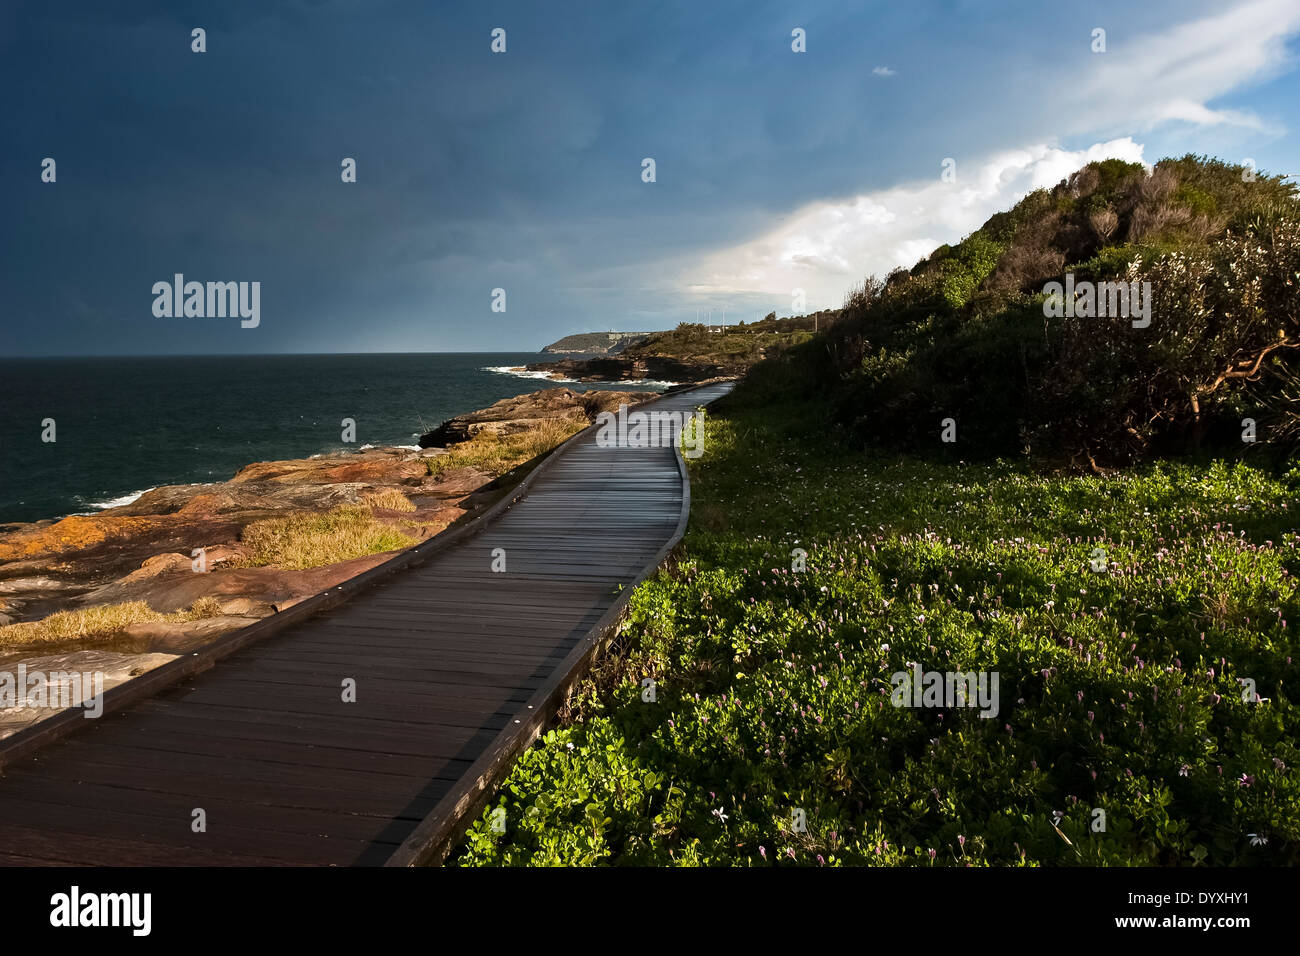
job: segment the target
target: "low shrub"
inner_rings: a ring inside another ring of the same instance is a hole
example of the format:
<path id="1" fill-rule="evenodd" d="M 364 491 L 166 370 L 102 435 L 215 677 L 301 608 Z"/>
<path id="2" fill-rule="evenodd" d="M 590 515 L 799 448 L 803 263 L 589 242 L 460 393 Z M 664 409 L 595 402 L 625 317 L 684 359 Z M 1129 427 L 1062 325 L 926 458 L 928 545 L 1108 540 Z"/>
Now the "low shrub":
<path id="1" fill-rule="evenodd" d="M 1160 464 L 1117 476 L 1042 476 L 1013 464 L 937 464 L 857 452 L 832 438 L 817 405 L 806 404 L 713 415 L 708 454 L 692 464 L 693 521 L 676 564 L 636 590 L 615 668 L 577 691 L 565 723 L 526 752 L 455 858 L 462 865 L 1173 865 L 1294 864 L 1300 861 L 1300 723 L 1295 698 L 1300 559 L 1294 483 L 1242 464 Z M 891 676 L 915 662 L 924 669 L 999 672 L 1001 706 L 993 719 L 966 709 L 893 707 Z M 493 833 L 491 812 L 505 809 L 505 834 Z M 1244 700 L 1244 677 L 1264 700 Z"/>

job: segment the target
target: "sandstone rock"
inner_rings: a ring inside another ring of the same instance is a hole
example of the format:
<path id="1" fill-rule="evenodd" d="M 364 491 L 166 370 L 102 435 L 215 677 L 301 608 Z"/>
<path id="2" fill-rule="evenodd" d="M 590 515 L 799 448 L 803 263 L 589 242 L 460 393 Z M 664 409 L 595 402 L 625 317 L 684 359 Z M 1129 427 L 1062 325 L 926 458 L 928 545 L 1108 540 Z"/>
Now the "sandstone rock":
<path id="1" fill-rule="evenodd" d="M 188 554 L 197 542 L 235 538 L 243 522 L 232 518 L 175 514 L 157 515 L 133 515 L 115 514 L 116 508 L 91 516 L 72 516 L 46 526 L 37 525 L 0 538 L 0 563 L 16 559 L 25 563 L 40 560 L 45 571 L 56 570 L 75 580 L 78 587 L 137 570 L 143 561 L 160 553 L 173 551 Z"/>
<path id="2" fill-rule="evenodd" d="M 161 486 L 148 490 L 131 503 L 117 508 L 109 509 L 105 512 L 117 515 L 135 515 L 140 516 L 173 514 L 179 511 L 194 499 L 212 495 L 215 485 L 201 484 Z"/>
<path id="3" fill-rule="evenodd" d="M 592 423 L 601 411 L 614 410 L 621 404 L 631 405 L 650 397 L 643 393 L 594 390 L 580 393 L 567 388 L 551 388 L 528 393 L 499 401 L 488 408 L 450 419 L 419 438 L 421 448 L 443 447 L 465 441 L 483 433 L 500 436 L 524 432 L 549 419 L 567 419 Z"/>
<path id="4" fill-rule="evenodd" d="M 5 562 L 0 565 L 0 578 L 22 577 L 40 573 L 49 570 L 51 563 L 48 557 Z"/>
<path id="5" fill-rule="evenodd" d="M 44 576 L 15 578 L 0 581 L 0 594 L 21 594 L 44 593 L 77 588 L 76 584 Z"/>
<path id="6" fill-rule="evenodd" d="M 218 569 L 203 573 L 188 572 L 145 579 L 119 580 L 77 597 L 78 604 L 93 605 L 142 600 L 155 610 L 166 613 L 187 609 L 203 597 L 214 597 L 219 600 L 243 597 L 281 610 L 305 598 L 328 589 L 391 558 L 396 551 L 362 557 L 324 567 L 301 570 L 285 570 L 264 567 L 258 568 Z"/>
<path id="7" fill-rule="evenodd" d="M 19 525 L 11 533 L 0 535 L 0 593 L 6 593 L 84 591 L 137 571 L 145 561 L 167 551 L 188 556 L 195 547 L 206 547 L 209 566 L 242 555 L 237 539 L 246 524 L 296 510 L 318 511 L 353 502 L 384 484 L 391 486 L 410 479 L 422 483 L 428 469 L 417 453 L 409 449 L 390 449 L 371 454 L 359 472 L 383 476 L 387 481 L 332 481 L 347 472 L 337 458 L 273 464 L 293 474 L 283 483 L 170 486 L 151 490 L 131 504 L 92 515 Z"/>
<path id="8" fill-rule="evenodd" d="M 424 471 L 424 467 L 418 456 L 409 449 L 377 448 L 358 453 L 338 454 L 306 459 L 255 463 L 246 466 L 234 475 L 227 486 L 260 486 L 261 494 L 282 485 L 318 485 L 359 483 L 398 484 L 402 479 Z"/>
<path id="9" fill-rule="evenodd" d="M 143 562 L 139 570 L 129 575 L 127 579 L 144 579 L 157 576 L 168 571 L 190 571 L 192 567 L 191 558 L 179 553 L 168 553 L 152 557 Z"/>
<path id="10" fill-rule="evenodd" d="M 167 653 L 134 654 L 100 650 L 79 650 L 65 653 L 13 659 L 0 664 L 0 671 L 17 674 L 18 663 L 25 664 L 28 675 L 39 671 L 49 679 L 56 673 L 103 674 L 103 690 L 107 691 L 129 679 L 174 659 L 176 655 Z M 0 740 L 19 730 L 64 709 L 60 707 L 29 707 L 24 700 L 16 707 L 0 709 Z"/>
<path id="11" fill-rule="evenodd" d="M 0 540 L 0 561 L 55 555 L 74 550 L 83 550 L 166 526 L 172 522 L 166 517 L 153 516 L 149 517 L 103 514 L 88 516 L 75 515 L 60 520 L 50 525 L 11 534 Z"/>
<path id="12" fill-rule="evenodd" d="M 205 644 L 215 637 L 256 622 L 259 618 L 254 616 L 222 615 L 188 622 L 144 622 L 132 625 L 124 630 L 127 637 L 148 640 L 154 647 L 180 653 Z"/>
<path id="13" fill-rule="evenodd" d="M 223 615 L 255 618 L 259 619 L 276 613 L 276 608 L 271 604 L 254 600 L 246 597 L 239 597 L 233 599 L 220 602 L 219 607 Z"/>
<path id="14" fill-rule="evenodd" d="M 290 507 L 294 509 L 326 510 L 341 504 L 354 503 L 366 493 L 374 490 L 374 484 L 363 482 L 340 482 L 325 484 L 307 484 L 288 485 L 275 489 L 271 494 L 281 507 Z M 428 469 L 421 465 L 420 472 L 425 474 Z"/>
<path id="15" fill-rule="evenodd" d="M 123 638 L 137 652 L 155 640 L 176 646 L 202 643 L 216 634 L 283 609 L 330 588 L 391 558 L 393 553 L 372 555 L 328 567 L 299 571 L 229 566 L 249 554 L 238 538 L 249 523 L 298 512 L 318 512 L 360 500 L 376 490 L 395 489 L 407 495 L 417 509 L 413 512 L 376 511 L 376 517 L 426 538 L 500 495 L 500 490 L 476 494 L 491 478 L 475 468 L 457 468 L 435 477 L 428 475 L 427 459 L 446 453 L 444 449 L 375 448 L 299 459 L 249 464 L 228 481 L 156 487 L 129 504 L 86 515 L 0 525 L 0 624 L 40 619 L 59 610 L 140 600 L 164 614 L 188 608 L 203 597 L 218 599 L 222 617 L 174 625 L 141 625 Z M 547 389 L 498 403 L 491 409 L 462 418 L 510 434 L 558 417 L 590 422 L 598 412 L 644 399 L 643 394 Z M 208 571 L 196 574 L 191 564 L 195 548 L 204 548 Z"/>
<path id="16" fill-rule="evenodd" d="M 219 544 L 203 546 L 204 552 L 209 569 L 221 564 L 226 564 L 236 561 L 246 559 L 250 553 L 250 549 L 241 544 Z"/>
<path id="17" fill-rule="evenodd" d="M 441 499 L 458 498 L 471 493 L 490 481 L 492 477 L 477 469 L 466 466 L 447 470 L 437 477 L 426 477 L 420 485 L 418 494 L 420 497 L 433 496 Z"/>

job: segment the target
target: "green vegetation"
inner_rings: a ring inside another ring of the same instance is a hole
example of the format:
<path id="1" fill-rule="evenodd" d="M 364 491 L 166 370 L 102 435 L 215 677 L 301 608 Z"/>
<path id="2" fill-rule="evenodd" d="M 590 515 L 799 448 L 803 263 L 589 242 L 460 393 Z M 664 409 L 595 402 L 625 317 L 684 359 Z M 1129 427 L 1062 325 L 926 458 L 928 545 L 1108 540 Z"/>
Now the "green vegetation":
<path id="1" fill-rule="evenodd" d="M 670 331 L 646 333 L 619 351 L 594 358 L 531 364 L 529 368 L 559 371 L 567 375 L 615 381 L 633 378 L 633 370 L 652 378 L 665 378 L 677 381 L 698 381 L 715 377 L 741 375 L 759 361 L 783 355 L 791 347 L 811 342 L 815 332 L 824 331 L 838 319 L 840 310 L 826 310 L 802 316 L 778 319 L 773 312 L 758 322 L 716 326 L 697 323 L 682 323 Z"/>
<path id="2" fill-rule="evenodd" d="M 651 334 L 647 339 L 624 350 L 620 357 L 629 359 L 664 358 L 697 365 L 713 365 L 728 369 L 751 365 L 763 358 L 812 339 L 813 315 L 782 320 L 770 315 L 759 322 L 716 327 L 695 323 L 683 323 L 673 330 Z M 818 313 L 823 329 L 829 324 L 834 313 Z"/>
<path id="3" fill-rule="evenodd" d="M 1145 169 L 1113 160 L 1089 165 L 1052 190 L 1039 190 L 959 243 L 857 290 L 830 329 L 761 360 L 711 415 L 706 455 L 692 464 L 692 522 L 675 564 L 637 590 L 618 649 L 587 678 L 558 727 L 522 757 L 495 800 L 507 811 L 504 835 L 476 820 L 457 859 L 463 865 L 626 863 L 664 865 L 1294 865 L 1300 861 L 1300 717 L 1294 691 L 1300 617 L 1300 468 L 1293 459 L 1300 442 L 1300 204 L 1290 183 L 1190 155 Z M 1065 276 L 1152 284 L 1152 323 L 1045 316 L 1043 286 Z M 920 670 L 999 674 L 998 714 L 986 720 L 972 707 L 893 705 L 894 676 Z M 703 331 L 681 327 L 680 347 L 702 350 Z M 940 443 L 942 418 L 956 419 L 957 442 Z M 1258 443 L 1242 442 L 1243 418 L 1257 419 Z"/>
<path id="4" fill-rule="evenodd" d="M 932 464 L 857 452 L 826 424 L 824 407 L 732 409 L 710 417 L 707 453 L 692 464 L 693 519 L 677 564 L 637 590 L 618 654 L 604 662 L 571 705 L 569 720 L 524 754 L 493 804 L 506 807 L 506 834 L 491 833 L 487 813 L 474 824 L 458 857 L 462 865 L 575 864 L 850 865 L 1235 864 L 1300 862 L 1300 717 L 1293 699 L 1300 604 L 1296 513 L 1300 468 L 1281 478 L 1243 464 L 1153 464 L 1121 476 L 1041 476 L 1015 464 Z M 896 708 L 890 704 L 891 677 L 913 662 L 928 670 L 998 671 L 1001 712 L 982 720 L 974 710 Z M 1239 679 L 1247 676 L 1266 701 L 1245 704 Z M 657 702 L 642 702 L 643 679 L 657 681 Z M 795 807 L 806 811 L 807 833 L 792 828 Z M 1106 832 L 1092 832 L 1095 808 L 1106 811 Z M 792 571 L 796 547 L 807 551 L 805 572 Z M 1105 571 L 1093 570 L 1097 547 L 1105 551 Z"/>
<path id="5" fill-rule="evenodd" d="M 156 611 L 143 601 L 136 601 L 57 612 L 37 621 L 18 623 L 0 627 L 0 646 L 30 645 L 113 636 L 134 624 L 150 622 L 176 623 L 206 619 L 220 614 L 219 602 L 211 596 L 195 601 L 190 609 L 169 614 Z"/>
<path id="6" fill-rule="evenodd" d="M 1161 161 L 1151 170 L 1114 160 L 1088 165 L 1052 190 L 1038 190 L 953 247 L 943 246 L 909 271 L 898 270 L 885 281 L 870 279 L 853 294 L 830 332 L 757 366 L 743 388 L 753 401 L 824 399 L 856 442 L 888 448 L 986 459 L 1024 454 L 1054 465 L 1097 470 L 1189 451 L 1262 452 L 1276 460 L 1300 449 L 1300 282 L 1300 205 L 1294 185 L 1261 173 L 1246 182 L 1242 167 L 1191 156 Z M 1070 273 L 1079 281 L 1150 283 L 1150 326 L 1137 329 L 1126 319 L 1044 316 L 1044 287 Z M 951 416 L 957 424 L 957 443 L 939 446 L 940 421 Z M 1241 440 L 1244 418 L 1256 420 L 1256 443 Z"/>

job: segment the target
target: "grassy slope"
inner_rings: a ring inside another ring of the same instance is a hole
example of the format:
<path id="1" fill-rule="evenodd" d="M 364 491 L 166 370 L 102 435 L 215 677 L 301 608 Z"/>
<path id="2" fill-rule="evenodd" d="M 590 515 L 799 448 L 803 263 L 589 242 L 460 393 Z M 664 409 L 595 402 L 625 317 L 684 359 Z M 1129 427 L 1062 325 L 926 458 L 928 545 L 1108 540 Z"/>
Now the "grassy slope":
<path id="1" fill-rule="evenodd" d="M 936 465 L 850 451 L 829 437 L 807 440 L 823 410 L 806 406 L 782 413 L 739 412 L 710 421 L 708 454 L 693 464 L 693 516 L 679 565 L 638 589 L 620 657 L 606 661 L 562 725 L 524 755 L 494 804 L 506 807 L 506 834 L 492 834 L 484 813 L 459 854 L 460 864 L 846 864 L 1295 863 L 1300 855 L 1299 720 L 1292 700 L 1300 610 L 1295 488 L 1247 467 L 1162 465 L 1118 477 L 1045 478 L 1009 465 Z M 889 677 L 913 660 L 927 669 L 999 671 L 1001 712 L 991 721 L 966 712 L 891 707 Z M 1249 676 L 1268 703 L 1245 704 L 1236 678 Z M 1112 563 L 1106 574 L 1091 571 L 1090 558 L 1099 545 Z M 1093 807 L 1106 810 L 1106 832 L 1090 832 Z M 795 547 L 807 550 L 807 572 L 790 571 Z M 807 812 L 807 833 L 791 832 L 794 808 Z M 657 681 L 657 702 L 641 701 L 645 677 Z"/>

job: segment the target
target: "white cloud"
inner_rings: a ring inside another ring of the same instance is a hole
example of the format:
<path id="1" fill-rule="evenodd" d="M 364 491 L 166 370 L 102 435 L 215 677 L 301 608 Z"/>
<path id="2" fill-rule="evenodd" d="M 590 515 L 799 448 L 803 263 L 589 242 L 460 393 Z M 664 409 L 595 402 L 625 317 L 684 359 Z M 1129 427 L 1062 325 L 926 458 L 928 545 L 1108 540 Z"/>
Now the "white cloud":
<path id="1" fill-rule="evenodd" d="M 1300 4 L 1293 0 L 1252 0 L 1217 14 L 1175 26 L 1160 34 L 1128 37 L 1116 26 L 1108 32 L 1108 52 L 1089 55 L 1089 67 L 1081 77 L 1076 71 L 1051 94 L 1061 105 L 1062 123 L 1077 133 L 1120 129 L 1137 133 L 1167 122 L 1180 121 L 1202 126 L 1233 126 L 1274 135 L 1282 132 L 1249 111 L 1221 110 L 1208 106 L 1212 101 L 1246 85 L 1262 81 L 1291 66 L 1286 40 L 1300 29 Z"/>
<path id="2" fill-rule="evenodd" d="M 681 277 L 682 286 L 695 293 L 759 293 L 789 296 L 793 288 L 807 289 L 810 309 L 840 305 L 845 292 L 868 274 L 882 275 L 899 266 L 909 266 L 941 243 L 956 241 L 1036 187 L 1053 185 L 1089 161 L 1111 157 L 1143 162 L 1143 147 L 1131 138 L 1171 122 L 1275 136 L 1285 131 L 1250 111 L 1213 107 L 1212 102 L 1245 86 L 1265 81 L 1292 66 L 1286 40 L 1300 31 L 1300 4 L 1294 0 L 1249 0 L 1228 10 L 1171 27 L 1160 34 L 1130 35 L 1117 23 L 1108 30 L 1108 53 L 1090 54 L 1085 71 L 1071 70 L 1068 81 L 1043 81 L 1042 97 L 1051 104 L 1056 128 L 1044 132 L 1043 139 L 1054 143 L 1067 136 L 1107 139 L 1082 152 L 1041 145 L 1011 150 L 959 168 L 957 183 L 932 182 L 907 184 L 838 201 L 816 202 L 794 212 L 781 226 L 760 238 L 711 254 Z M 892 69 L 880 65 L 871 71 L 878 76 L 894 76 Z"/>
<path id="3" fill-rule="evenodd" d="M 958 241 L 996 212 L 1008 208 L 1034 188 L 1053 185 L 1087 162 L 1110 157 L 1143 163 L 1143 147 L 1131 138 L 1172 123 L 1274 136 L 1285 132 L 1249 110 L 1215 108 L 1214 101 L 1246 86 L 1266 80 L 1293 66 L 1285 42 L 1300 30 L 1300 3 L 1295 0 L 1248 0 L 1225 11 L 1173 26 L 1158 34 L 1132 35 L 1120 23 L 1108 25 L 1108 52 L 1088 55 L 1084 70 L 1071 69 L 1067 80 L 1043 79 L 1041 97 L 1052 106 L 1054 128 L 1042 131 L 1043 144 L 1015 149 L 959 166 L 957 183 L 940 183 L 938 167 L 932 182 L 905 184 L 840 200 L 816 202 L 797 210 L 768 234 L 707 256 L 681 274 L 679 287 L 696 294 L 761 294 L 788 297 L 794 288 L 806 289 L 810 309 L 839 306 L 845 293 L 869 274 L 882 275 L 899 266 L 909 267 L 941 243 Z M 1048 145 L 1064 137 L 1105 139 L 1086 150 L 1072 151 Z M 896 75 L 890 67 L 876 66 L 871 72 L 881 78 Z"/>
<path id="4" fill-rule="evenodd" d="M 944 242 L 954 242 L 980 226 L 990 215 L 1011 206 L 1033 189 L 1052 186 L 1088 162 L 1109 158 L 1143 163 L 1143 147 L 1127 137 L 1073 152 L 1041 144 L 996 155 L 976 166 L 958 166 L 956 183 L 941 183 L 936 165 L 934 181 L 904 185 L 835 202 L 817 202 L 794 212 L 782 226 L 755 240 L 708 256 L 681 278 L 690 293 L 761 293 L 789 296 L 794 288 L 806 289 L 809 310 L 840 306 L 845 293 L 869 274 L 884 275 L 898 266 L 909 267 Z"/>
<path id="5" fill-rule="evenodd" d="M 1184 99 L 1179 99 L 1164 103 L 1154 115 L 1154 123 L 1173 121 L 1184 121 L 1200 126 L 1232 125 L 1267 134 L 1277 132 L 1264 123 L 1259 117 L 1249 111 L 1213 110 L 1203 104 Z"/>

